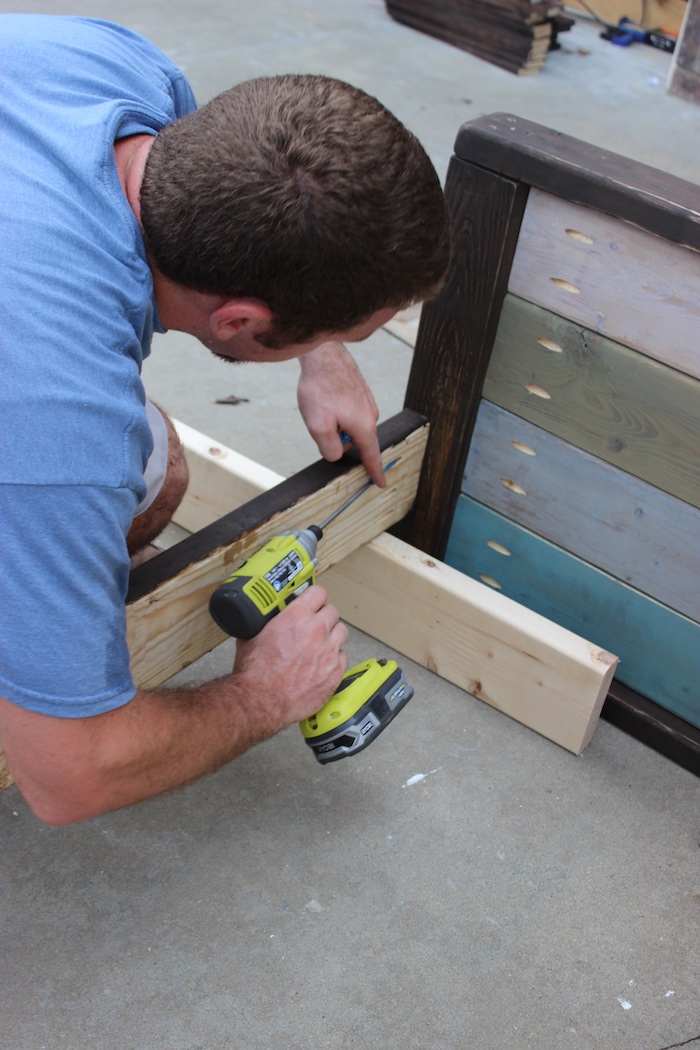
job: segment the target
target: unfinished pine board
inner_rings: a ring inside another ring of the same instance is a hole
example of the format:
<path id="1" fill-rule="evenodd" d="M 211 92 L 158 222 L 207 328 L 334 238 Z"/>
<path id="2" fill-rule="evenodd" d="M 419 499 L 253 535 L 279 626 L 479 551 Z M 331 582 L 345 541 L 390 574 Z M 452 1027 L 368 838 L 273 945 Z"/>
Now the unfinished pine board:
<path id="1" fill-rule="evenodd" d="M 700 511 L 585 452 L 485 400 L 480 406 L 465 473 L 464 493 L 617 578 L 696 621 L 700 621 Z"/>
<path id="2" fill-rule="evenodd" d="M 700 726 L 700 625 L 644 595 L 464 495 L 458 502 L 446 561 L 460 571 L 484 582 L 530 609 L 616 653 L 620 660 L 617 679 L 696 726 Z"/>
<path id="3" fill-rule="evenodd" d="M 504 302 L 498 330 L 483 389 L 485 398 L 690 504 L 700 508 L 700 382 L 646 356 L 509 294 Z"/>
<path id="4" fill-rule="evenodd" d="M 271 536 L 320 522 L 367 480 L 364 467 L 321 461 L 142 565 L 133 572 L 127 608 L 127 633 L 134 679 L 141 688 L 160 684 L 223 641 L 226 637 L 209 616 L 208 601 L 213 589 Z M 318 547 L 318 572 L 324 570 L 404 516 L 415 497 L 427 433 L 423 419 L 406 410 L 380 427 L 385 463 L 398 460 L 387 474 L 388 487 L 382 491 L 373 486 L 327 529 Z"/>
<path id="5" fill-rule="evenodd" d="M 8 768 L 5 757 L 4 752 L 0 749 L 0 792 L 4 791 L 14 783 L 14 779 Z"/>
<path id="6" fill-rule="evenodd" d="M 232 507 L 236 505 L 241 495 L 234 462 L 240 466 L 246 485 L 251 485 L 261 492 L 265 491 L 271 472 L 242 457 L 228 458 L 228 450 L 194 431 L 182 429 L 178 423 L 188 457 L 192 446 L 204 450 L 206 455 L 212 447 L 216 450 L 213 464 L 206 463 L 206 459 L 190 461 L 194 485 L 191 492 L 198 491 L 198 472 L 202 470 L 215 486 L 219 498 Z M 374 553 L 377 546 L 381 546 L 383 541 L 396 542 L 385 535 L 357 550 L 354 563 L 355 570 L 361 574 L 361 579 L 366 579 L 374 570 Z M 537 714 L 531 717 L 528 706 L 517 691 L 520 708 L 517 712 L 512 704 L 507 712 L 511 717 L 518 718 L 526 724 L 548 736 L 537 721 Z M 331 589 L 331 599 L 335 602 L 338 598 L 337 581 L 343 578 L 342 564 L 323 574 L 323 584 Z M 198 508 L 203 516 L 212 515 L 207 525 L 215 520 L 213 507 L 210 501 L 197 498 Z M 345 618 L 360 629 L 368 631 L 368 626 L 356 611 L 349 611 Z M 473 674 L 467 683 L 464 677 L 449 679 L 466 688 L 473 683 Z M 228 463 L 226 471 L 221 470 L 219 464 Z M 183 504 L 192 497 L 189 490 Z M 473 612 L 475 619 L 479 614 L 477 610 Z M 413 652 L 406 653 L 414 659 Z M 406 651 L 399 646 L 391 646 Z"/>
<path id="7" fill-rule="evenodd" d="M 423 666 L 578 755 L 591 738 L 617 662 L 617 658 L 394 537 L 385 534 L 326 573 L 324 581 L 343 618 Z"/>
<path id="8" fill-rule="evenodd" d="M 420 319 L 422 304 L 417 304 L 404 310 L 397 312 L 394 317 L 383 325 L 384 329 L 411 347 L 415 346 Z"/>
<path id="9" fill-rule="evenodd" d="M 196 532 L 263 492 L 282 482 L 283 477 L 173 418 L 173 423 L 183 445 L 185 456 L 190 472 L 190 478 L 185 498 L 173 517 L 173 523 L 191 532 Z"/>
<path id="10" fill-rule="evenodd" d="M 700 377 L 700 360 L 697 337 L 700 314 L 700 253 L 676 245 L 615 218 L 533 189 L 529 195 L 509 283 L 509 292 L 570 319 L 610 339 L 636 349 L 695 377 Z"/>

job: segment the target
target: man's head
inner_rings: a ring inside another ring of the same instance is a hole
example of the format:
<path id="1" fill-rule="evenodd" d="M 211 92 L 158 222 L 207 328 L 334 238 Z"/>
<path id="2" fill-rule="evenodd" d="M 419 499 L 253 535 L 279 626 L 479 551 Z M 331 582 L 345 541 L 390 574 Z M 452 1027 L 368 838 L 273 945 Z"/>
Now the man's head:
<path id="1" fill-rule="evenodd" d="M 448 219 L 436 171 L 416 138 L 374 98 L 343 82 L 320 76 L 288 75 L 247 81 L 216 97 L 200 110 L 164 128 L 150 148 L 141 187 L 141 219 L 147 246 L 158 269 L 170 280 L 199 292 L 263 302 L 272 312 L 272 323 L 259 341 L 271 349 L 305 342 L 319 333 L 350 330 L 380 310 L 401 308 L 435 293 L 445 273 L 449 255 Z"/>

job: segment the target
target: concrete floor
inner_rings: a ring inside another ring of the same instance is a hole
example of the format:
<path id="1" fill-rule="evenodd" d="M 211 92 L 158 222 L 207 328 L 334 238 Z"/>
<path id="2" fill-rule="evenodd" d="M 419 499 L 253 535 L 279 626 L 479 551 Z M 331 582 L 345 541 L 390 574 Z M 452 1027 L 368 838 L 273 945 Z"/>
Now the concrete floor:
<path id="1" fill-rule="evenodd" d="M 700 1044 L 698 808 L 700 781 L 605 723 L 578 759 L 401 657 L 417 695 L 369 751 L 326 769 L 315 764 L 295 727 L 195 786 L 125 811 L 62 830 L 39 825 L 13 788 L 0 796 L 2 837 L 0 1050 L 326 1050 L 359 1046 L 373 1050 L 648 1050 Z M 390 21 L 380 0 L 198 0 L 16 2 L 0 9 L 86 14 L 117 20 L 145 33 L 185 68 L 201 101 L 250 74 L 301 70 L 336 74 L 376 94 L 420 136 L 443 177 L 459 124 L 488 112 L 508 110 L 696 181 L 700 108 L 667 96 L 664 89 L 670 58 L 641 44 L 624 51 L 600 40 L 593 24 L 580 20 L 537 78 L 518 78 Z M 188 340 L 172 335 L 159 339 L 146 370 L 148 391 L 174 415 L 282 473 L 290 474 L 318 456 L 295 411 L 295 364 L 230 370 Z M 411 349 L 382 331 L 356 353 L 387 417 L 401 407 Z M 188 682 L 221 673 L 231 665 L 230 642 L 181 676 Z M 390 653 L 354 630 L 348 648 L 352 659 Z M 236 407 L 211 404 L 231 392 L 250 400 Z"/>

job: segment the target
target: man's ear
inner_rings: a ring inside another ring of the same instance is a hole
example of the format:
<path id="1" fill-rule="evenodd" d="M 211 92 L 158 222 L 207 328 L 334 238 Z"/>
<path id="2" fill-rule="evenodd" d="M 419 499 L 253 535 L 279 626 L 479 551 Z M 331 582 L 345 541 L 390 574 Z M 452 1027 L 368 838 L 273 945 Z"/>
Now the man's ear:
<path id="1" fill-rule="evenodd" d="M 228 298 L 210 314 L 209 319 L 210 327 L 215 338 L 220 341 L 225 341 L 246 328 L 250 328 L 252 336 L 262 327 L 267 327 L 272 318 L 272 312 L 261 300 L 242 298 Z"/>

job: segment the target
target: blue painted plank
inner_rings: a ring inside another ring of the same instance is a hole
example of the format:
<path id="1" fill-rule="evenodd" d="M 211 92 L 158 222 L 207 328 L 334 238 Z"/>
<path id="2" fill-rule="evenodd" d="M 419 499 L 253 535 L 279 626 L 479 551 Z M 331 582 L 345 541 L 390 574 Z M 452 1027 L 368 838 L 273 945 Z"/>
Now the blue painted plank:
<path id="1" fill-rule="evenodd" d="M 620 657 L 617 679 L 696 726 L 700 726 L 700 625 L 645 596 L 466 496 L 460 496 L 444 561 L 471 577 L 496 581 L 504 594 Z"/>
<path id="2" fill-rule="evenodd" d="M 463 491 L 480 502 L 684 615 L 700 622 L 700 510 L 627 473 L 487 401 L 481 401 L 465 473 Z"/>

